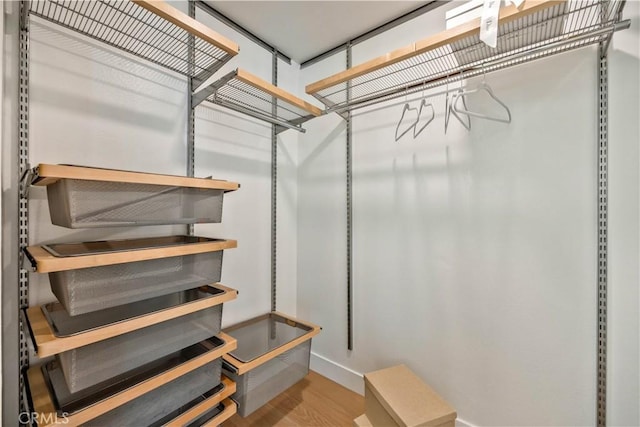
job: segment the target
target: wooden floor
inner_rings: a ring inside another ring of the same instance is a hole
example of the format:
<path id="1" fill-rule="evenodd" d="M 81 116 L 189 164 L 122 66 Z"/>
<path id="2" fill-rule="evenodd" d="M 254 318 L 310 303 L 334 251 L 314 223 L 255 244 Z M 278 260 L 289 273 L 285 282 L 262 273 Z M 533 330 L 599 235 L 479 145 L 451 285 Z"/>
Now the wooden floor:
<path id="1" fill-rule="evenodd" d="M 353 419 L 364 413 L 364 398 L 358 394 L 310 370 L 307 377 L 253 413 L 248 418 L 243 418 L 236 414 L 231 419 L 224 423 L 222 427 L 250 427 L 289 426 L 302 426 L 307 427 L 318 426 L 345 427 L 353 425 Z"/>

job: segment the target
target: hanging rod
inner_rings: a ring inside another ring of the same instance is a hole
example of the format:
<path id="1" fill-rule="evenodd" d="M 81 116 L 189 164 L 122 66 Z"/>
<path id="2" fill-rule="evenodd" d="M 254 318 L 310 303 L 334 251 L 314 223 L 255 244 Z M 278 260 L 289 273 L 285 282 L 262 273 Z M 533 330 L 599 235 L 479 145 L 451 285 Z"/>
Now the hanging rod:
<path id="1" fill-rule="evenodd" d="M 629 22 L 620 20 L 621 10 L 624 5 L 623 1 L 585 0 L 568 1 L 560 0 L 526 0 L 520 10 L 512 6 L 501 8 L 497 49 L 488 48 L 479 38 L 480 19 L 478 19 L 427 38 L 306 86 L 306 91 L 325 104 L 327 112 L 345 112 L 357 107 L 369 105 L 474 76 L 483 73 L 509 67 L 536 59 L 608 40 L 613 32 L 628 27 Z M 351 100 L 347 100 L 347 82 L 351 92 Z"/>
<path id="2" fill-rule="evenodd" d="M 300 132 L 305 132 L 301 124 L 323 113 L 321 109 L 287 92 L 282 89 L 255 76 L 242 69 L 236 69 L 216 81 L 193 94 L 192 105 L 194 107 L 205 101 L 213 103 L 288 129 L 294 129 Z"/>
<path id="3" fill-rule="evenodd" d="M 84 1 L 70 0 L 32 0 L 30 7 L 30 14 L 62 26 L 184 75 L 195 79 L 198 84 L 205 81 L 234 56 L 238 54 L 239 48 L 237 44 L 212 30 L 184 13 L 162 1 L 156 0 L 119 0 L 115 1 L 101 0 Z M 191 59 L 189 54 L 190 48 L 195 53 Z"/>

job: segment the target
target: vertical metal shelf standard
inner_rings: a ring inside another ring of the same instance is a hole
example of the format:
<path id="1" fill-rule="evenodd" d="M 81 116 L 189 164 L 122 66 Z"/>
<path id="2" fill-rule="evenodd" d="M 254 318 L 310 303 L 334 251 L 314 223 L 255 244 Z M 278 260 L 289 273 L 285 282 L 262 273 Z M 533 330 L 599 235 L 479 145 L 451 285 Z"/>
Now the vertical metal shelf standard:
<path id="1" fill-rule="evenodd" d="M 322 110 L 274 85 L 267 82 L 241 69 L 236 69 L 210 85 L 202 89 L 194 94 L 193 105 L 194 107 L 205 101 L 211 102 L 278 126 L 278 132 L 286 129 L 294 129 L 300 132 L 305 132 L 301 124 L 322 114 Z"/>
<path id="2" fill-rule="evenodd" d="M 29 306 L 29 271 L 23 267 L 23 249 L 29 245 L 29 213 L 28 192 L 29 172 L 30 168 L 29 161 L 29 45 L 30 41 L 28 4 L 21 0 L 20 10 L 19 73 L 19 116 L 18 153 L 19 175 L 21 180 L 18 184 L 19 193 L 18 198 L 19 202 L 18 213 L 18 284 L 19 308 L 18 313 Z M 25 382 L 22 374 L 29 366 L 29 354 L 26 333 L 20 317 L 18 321 L 19 332 L 19 389 L 17 390 L 21 412 L 26 412 L 26 401 Z"/>
<path id="3" fill-rule="evenodd" d="M 271 225 L 271 273 L 270 282 L 271 300 L 270 302 L 271 312 L 277 311 L 277 174 L 278 168 L 277 143 L 278 125 L 272 123 L 271 130 Z M 278 50 L 274 48 L 272 54 L 272 84 L 277 87 L 278 79 Z M 272 98 L 271 109 L 272 116 L 278 115 L 277 103 L 277 99 L 274 95 Z M 275 338 L 275 327 L 272 330 L 272 338 Z"/>
<path id="4" fill-rule="evenodd" d="M 352 122 L 352 115 L 349 110 L 346 114 L 346 207 L 346 235 L 347 245 L 346 249 L 347 255 L 346 259 L 347 279 L 347 350 L 353 350 L 353 334 L 354 330 L 353 313 L 353 266 L 352 257 L 353 241 L 352 228 L 353 222 L 352 209 L 353 205 L 352 200 L 352 139 L 353 135 Z M 352 65 L 352 46 L 349 41 L 345 50 L 346 56 L 346 65 L 348 70 Z M 351 91 L 350 82 L 347 82 L 347 101 L 351 100 Z"/>
<path id="5" fill-rule="evenodd" d="M 606 427 L 607 387 L 607 322 L 608 300 L 608 70 L 607 47 L 606 43 L 601 43 L 598 50 L 598 121 L 599 125 L 598 138 L 598 226 L 598 240 L 597 309 L 597 400 L 597 426 Z"/>

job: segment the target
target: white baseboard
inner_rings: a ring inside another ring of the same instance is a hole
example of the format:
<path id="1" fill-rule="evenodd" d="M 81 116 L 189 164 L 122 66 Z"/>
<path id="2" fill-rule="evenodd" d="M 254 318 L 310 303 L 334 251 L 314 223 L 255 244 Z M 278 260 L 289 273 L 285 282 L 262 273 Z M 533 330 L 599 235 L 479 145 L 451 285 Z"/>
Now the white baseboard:
<path id="1" fill-rule="evenodd" d="M 355 392 L 361 395 L 364 395 L 364 386 L 363 375 L 348 368 L 334 362 L 318 354 L 311 352 L 310 359 L 310 369 L 330 379 Z"/>
<path id="2" fill-rule="evenodd" d="M 477 427 L 459 418 L 457 418 L 456 421 L 456 427 Z"/>
<path id="3" fill-rule="evenodd" d="M 351 390 L 361 395 L 364 395 L 364 386 L 363 375 L 313 352 L 311 352 L 310 359 L 310 369 L 326 377 Z M 476 427 L 476 426 L 457 417 L 456 422 L 456 427 Z"/>

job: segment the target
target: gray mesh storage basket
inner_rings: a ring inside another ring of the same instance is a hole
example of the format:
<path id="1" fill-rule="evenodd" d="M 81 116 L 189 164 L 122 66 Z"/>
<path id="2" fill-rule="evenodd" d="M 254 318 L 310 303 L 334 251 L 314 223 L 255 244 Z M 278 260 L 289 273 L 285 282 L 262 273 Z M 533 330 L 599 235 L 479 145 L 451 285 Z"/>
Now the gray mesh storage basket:
<path id="1" fill-rule="evenodd" d="M 309 372 L 309 364 L 311 340 L 308 340 L 298 346 L 289 350 L 242 375 L 235 374 L 232 369 L 225 368 L 223 373 L 236 383 L 237 391 L 232 397 L 238 404 L 238 412 L 242 417 L 246 417 L 278 395 L 304 378 Z"/>
<path id="2" fill-rule="evenodd" d="M 149 381 L 155 382 L 154 389 L 168 383 L 167 376 L 174 374 L 176 369 L 187 370 L 183 375 L 199 367 L 193 365 L 197 358 L 206 357 L 206 364 L 217 361 L 218 366 L 212 365 L 215 370 L 211 371 L 206 380 L 209 387 L 219 382 L 216 386 L 187 404 L 191 405 L 197 403 L 224 390 L 225 386 L 219 375 L 220 369 L 220 356 L 215 359 L 211 359 L 208 353 L 215 352 L 219 355 L 227 343 L 223 340 L 214 336 L 138 368 L 108 381 L 74 393 L 69 390 L 58 360 L 53 360 L 45 363 L 40 367 L 34 367 L 28 371 L 41 371 L 42 376 L 40 380 L 37 374 L 25 374 L 27 389 L 46 387 L 51 402 L 57 414 L 66 413 L 72 417 L 98 404 L 102 404 L 106 407 L 113 409 L 136 398 L 128 399 L 124 402 L 119 399 L 123 394 L 132 393 L 138 395 L 139 389 L 146 389 L 146 393 L 150 392 L 145 384 Z M 161 426 L 177 417 L 171 412 L 167 417 L 159 420 Z M 35 411 L 35 407 L 30 407 L 31 412 Z M 183 407 L 179 407 L 176 411 L 181 411 Z"/>
<path id="3" fill-rule="evenodd" d="M 47 186 L 47 193 L 52 224 L 70 228 L 83 228 L 202 223 L 221 223 L 224 190 L 214 189 L 183 187 L 147 184 L 69 179 L 61 179 Z"/>
<path id="4" fill-rule="evenodd" d="M 134 302 L 218 282 L 221 277 L 223 250 L 126 263 L 54 272 L 49 273 L 49 279 L 52 291 L 58 300 L 63 305 L 70 315 L 78 315 Z M 187 245 L 188 236 L 172 236 L 165 238 L 157 238 L 153 241 L 158 248 L 180 239 L 184 239 Z M 138 250 L 136 245 L 138 241 L 144 241 L 149 239 L 130 240 L 133 250 Z M 70 244 L 45 246 L 54 251 Z M 109 242 L 93 242 L 108 244 Z M 150 249 L 155 246 L 150 243 Z M 118 250 L 126 250 L 125 247 Z"/>
<path id="5" fill-rule="evenodd" d="M 238 348 L 229 354 L 239 362 L 246 363 L 268 353 L 275 353 L 286 344 L 294 340 L 306 339 L 301 343 L 242 374 L 238 374 L 238 369 L 226 360 L 223 364 L 223 372 L 236 383 L 237 391 L 232 397 L 238 404 L 238 413 L 244 418 L 305 377 L 309 371 L 311 336 L 315 335 L 315 329 L 306 326 L 292 321 L 275 313 L 271 313 L 243 323 L 235 327 L 230 327 L 225 331 L 238 340 Z"/>
<path id="6" fill-rule="evenodd" d="M 222 358 L 213 361 L 123 405 L 87 423 L 86 426 L 102 427 L 107 426 L 130 427 L 148 426 L 153 424 L 207 392 L 220 383 Z"/>
<path id="7" fill-rule="evenodd" d="M 69 389 L 73 393 L 103 382 L 206 339 L 219 333 L 222 315 L 222 304 L 214 306 L 121 335 L 61 353 L 57 355 Z M 76 321 L 77 316 L 68 318 Z"/>

